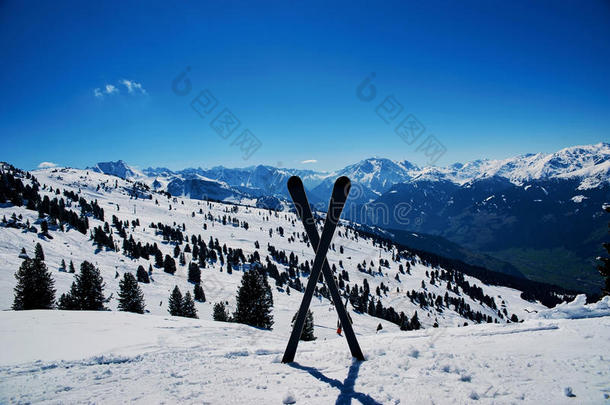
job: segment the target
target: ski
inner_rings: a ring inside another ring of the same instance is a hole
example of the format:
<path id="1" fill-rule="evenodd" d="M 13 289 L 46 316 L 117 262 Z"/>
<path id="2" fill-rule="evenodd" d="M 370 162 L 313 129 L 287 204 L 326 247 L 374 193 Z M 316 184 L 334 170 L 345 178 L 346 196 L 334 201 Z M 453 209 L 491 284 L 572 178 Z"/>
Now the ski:
<path id="1" fill-rule="evenodd" d="M 302 181 L 298 176 L 293 176 L 288 181 L 288 189 L 293 201 L 298 216 L 301 220 L 315 253 L 315 259 L 305 291 L 282 362 L 289 363 L 294 360 L 300 336 L 302 332 L 307 311 L 309 307 L 317 281 L 322 273 L 325 279 L 341 323 L 345 331 L 345 335 L 353 357 L 361 361 L 365 360 L 343 304 L 331 270 L 326 260 L 326 255 L 332 239 L 351 186 L 350 180 L 344 176 L 338 178 L 334 185 L 321 238 L 318 234 Z"/>

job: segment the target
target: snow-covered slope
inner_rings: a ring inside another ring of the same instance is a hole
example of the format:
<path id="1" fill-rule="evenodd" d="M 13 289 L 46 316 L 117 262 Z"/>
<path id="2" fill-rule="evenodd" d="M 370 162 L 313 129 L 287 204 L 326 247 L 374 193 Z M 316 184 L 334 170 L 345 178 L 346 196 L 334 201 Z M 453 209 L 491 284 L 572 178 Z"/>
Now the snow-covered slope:
<path id="1" fill-rule="evenodd" d="M 65 190 L 74 192 L 87 201 L 95 201 L 105 211 L 105 221 L 112 225 L 112 216 L 132 224 L 126 228 L 127 239 L 132 238 L 143 245 L 156 243 L 164 254 L 172 255 L 176 244 L 167 242 L 150 224 L 160 223 L 179 228 L 189 240 L 195 236 L 207 242 L 211 237 L 233 249 L 242 249 L 246 257 L 258 251 L 264 263 L 267 256 L 282 272 L 290 270 L 287 263 L 278 262 L 268 250 L 269 243 L 278 251 L 297 255 L 300 263 L 313 261 L 315 253 L 303 237 L 302 226 L 293 213 L 270 211 L 253 207 L 201 201 L 152 193 L 150 198 L 132 198 L 133 182 L 95 172 L 75 169 L 44 169 L 33 172 L 41 186 L 41 194 L 54 198 Z M 476 312 L 494 321 L 505 322 L 513 313 L 520 319 L 528 318 L 528 311 L 542 309 L 543 305 L 522 300 L 520 291 L 505 287 L 489 286 L 470 276 L 464 276 L 464 282 L 481 287 L 483 294 L 494 300 L 495 309 L 466 294 L 456 283 L 439 280 L 440 272 L 448 269 L 437 268 L 404 250 L 400 255 L 395 245 L 382 245 L 343 224 L 338 227 L 328 258 L 340 274 L 346 272 L 349 277 L 343 284 L 362 288 L 365 278 L 370 286 L 371 299 L 410 317 L 417 311 L 423 327 L 430 327 L 436 322 L 442 326 L 456 326 L 473 320 L 467 319 L 451 305 L 426 305 L 406 294 L 412 292 L 423 293 L 429 302 L 446 297 L 462 300 L 461 309 Z M 89 216 L 89 232 L 85 235 L 69 227 L 66 232 L 51 231 L 52 240 L 17 227 L 0 226 L 0 292 L 0 308 L 9 309 L 12 303 L 12 289 L 15 284 L 14 274 L 22 260 L 18 254 L 23 247 L 31 257 L 36 243 L 41 243 L 45 253 L 47 265 L 53 272 L 59 296 L 69 288 L 74 275 L 59 270 L 62 259 L 78 266 L 85 259 L 99 266 L 106 284 L 107 296 L 113 295 L 109 305 L 113 310 L 117 304 L 118 281 L 124 272 L 134 272 L 139 264 L 148 269 L 152 263 L 154 282 L 142 285 L 149 313 L 166 315 L 169 292 L 177 284 L 183 292 L 194 288 L 187 280 L 187 263 L 197 260 L 189 253 L 184 253 L 186 265 L 179 265 L 174 276 L 154 267 L 154 257 L 134 259 L 120 252 L 122 241 L 113 225 L 109 227 L 120 251 L 99 250 L 89 236 L 93 228 L 105 223 Z M 202 268 L 203 287 L 209 302 L 196 304 L 202 319 L 210 319 L 212 302 L 228 301 L 232 308 L 242 269 L 237 268 L 229 275 L 219 261 Z M 283 286 L 274 292 L 276 324 L 282 328 L 289 328 L 289 322 L 301 299 L 301 293 L 293 289 L 289 296 Z M 37 211 L 5 204 L 0 207 L 0 218 L 16 216 L 18 224 L 36 224 L 40 222 Z M 327 299 L 320 298 L 315 316 L 332 332 L 337 319 Z M 365 314 L 355 314 L 362 319 L 361 331 L 372 332 L 381 320 Z M 79 204 L 68 201 L 69 208 L 80 212 Z M 307 274 L 301 273 L 298 278 L 303 286 L 307 281 Z M 399 329 L 396 325 L 386 322 L 387 329 Z M 400 272 L 399 266 L 410 269 L 410 274 Z M 437 273 L 435 284 L 431 284 L 433 273 Z M 356 269 L 364 263 L 363 272 Z M 179 245 L 184 252 L 186 242 Z M 236 219 L 240 225 L 236 226 L 231 219 Z M 222 217 L 229 217 L 223 225 Z M 375 292 L 381 286 L 380 295 Z"/>
<path id="2" fill-rule="evenodd" d="M 500 325 L 479 325 L 466 328 L 429 329 L 408 334 L 390 331 L 358 337 L 367 361 L 352 362 L 344 339 L 331 337 L 300 343 L 295 362 L 286 366 L 279 361 L 289 335 L 279 327 L 270 332 L 235 324 L 162 316 L 145 316 L 114 312 L 27 311 L 23 312 L 0 312 L 0 403 L 180 403 L 243 404 L 247 403 L 346 404 L 607 404 L 610 396 L 610 362 L 607 351 L 610 338 L 610 316 L 592 319 L 529 320 L 522 324 Z"/>

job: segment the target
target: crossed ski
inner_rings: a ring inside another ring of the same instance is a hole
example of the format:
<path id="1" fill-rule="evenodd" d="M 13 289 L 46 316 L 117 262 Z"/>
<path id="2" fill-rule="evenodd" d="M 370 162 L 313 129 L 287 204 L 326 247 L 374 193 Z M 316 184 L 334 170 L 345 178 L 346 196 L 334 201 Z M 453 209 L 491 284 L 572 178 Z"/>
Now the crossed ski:
<path id="1" fill-rule="evenodd" d="M 334 185 L 324 226 L 321 237 L 319 236 L 301 179 L 297 176 L 292 176 L 287 183 L 288 189 L 294 203 L 297 214 L 303 223 L 304 227 L 315 253 L 315 259 L 305 291 L 282 362 L 287 363 L 293 362 L 306 316 L 321 271 L 325 279 L 347 340 L 352 356 L 363 362 L 364 357 L 358 343 L 334 279 L 333 274 L 326 260 L 326 255 L 332 239 L 351 186 L 350 180 L 344 176 L 338 178 Z"/>

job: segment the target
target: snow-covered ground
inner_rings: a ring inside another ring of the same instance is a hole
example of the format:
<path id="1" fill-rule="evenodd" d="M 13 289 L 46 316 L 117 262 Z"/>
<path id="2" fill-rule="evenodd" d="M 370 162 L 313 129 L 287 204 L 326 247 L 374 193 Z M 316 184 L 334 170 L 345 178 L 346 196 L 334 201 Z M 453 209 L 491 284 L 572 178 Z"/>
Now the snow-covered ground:
<path id="1" fill-rule="evenodd" d="M 548 311 L 542 304 L 521 299 L 521 292 L 507 287 L 486 285 L 471 276 L 465 278 L 495 300 L 497 311 L 468 296 L 461 288 L 448 290 L 445 282 L 430 283 L 429 272 L 437 271 L 414 255 L 410 274 L 399 274 L 398 266 L 408 260 L 394 261 L 396 246 L 379 246 L 343 224 L 338 228 L 327 260 L 349 274 L 349 284 L 362 286 L 365 278 L 371 286 L 372 298 L 410 317 L 416 311 L 425 330 L 406 332 L 393 323 L 349 309 L 359 341 L 368 360 L 353 364 L 345 340 L 336 334 L 337 315 L 328 300 L 317 296 L 312 303 L 317 341 L 300 343 L 296 364 L 284 365 L 279 362 L 291 329 L 290 322 L 303 296 L 294 289 L 288 294 L 272 282 L 274 327 L 272 331 L 212 321 L 212 304 L 227 300 L 232 312 L 243 268 L 229 274 L 217 262 L 200 269 L 207 302 L 196 304 L 200 320 L 169 317 L 166 302 L 175 284 L 185 293 L 194 287 L 187 280 L 187 265 L 179 265 L 174 276 L 154 267 L 151 284 L 142 284 L 147 315 L 116 313 L 118 282 L 125 272 L 134 272 L 139 264 L 147 268 L 155 260 L 133 259 L 119 252 L 96 249 L 89 237 L 75 230 L 51 231 L 52 239 L 18 228 L 0 227 L 0 310 L 0 399 L 0 403 L 138 402 L 143 403 L 282 403 L 334 403 L 608 403 L 610 391 L 607 349 L 610 345 L 610 301 L 584 308 L 583 298 Z M 311 262 L 314 252 L 302 238 L 303 230 L 295 215 L 250 207 L 154 195 L 151 200 L 133 199 L 128 194 L 134 183 L 104 174 L 75 169 L 45 169 L 33 173 L 45 187 L 40 193 L 54 199 L 57 190 L 69 190 L 90 201 L 97 200 L 109 223 L 114 214 L 122 221 L 139 220 L 140 225 L 127 227 L 127 234 L 142 243 L 157 243 L 164 254 L 171 254 L 175 245 L 164 241 L 149 224 L 158 222 L 181 227 L 185 235 L 218 238 L 221 246 L 243 249 L 246 256 L 258 251 L 264 261 L 268 255 L 267 244 Z M 35 243 L 41 243 L 59 295 L 67 291 L 75 276 L 59 270 L 62 259 L 78 267 L 84 259 L 96 264 L 104 279 L 109 312 L 10 311 L 21 247 L 32 257 Z M 405 295 L 412 290 L 433 296 L 462 298 L 469 307 L 501 323 L 474 326 L 450 305 L 421 307 Z M 19 222 L 39 225 L 38 212 L 6 204 L 0 206 L 0 217 L 22 216 Z M 217 220 L 226 215 L 249 223 L 248 229 Z M 526 322 L 505 324 L 507 316 L 499 317 L 498 310 L 505 310 Z M 362 262 L 375 271 L 371 274 L 356 270 Z M 89 216 L 90 230 L 104 223 Z M 383 282 L 389 292 L 374 293 Z M 379 267 L 379 259 L 389 261 L 389 266 Z M 113 227 L 115 243 L 122 241 Z M 81 212 L 75 201 L 69 209 Z M 281 272 L 288 267 L 275 262 Z M 186 252 L 186 264 L 194 259 Z M 303 285 L 308 275 L 300 274 Z M 442 327 L 433 329 L 435 320 Z M 378 323 L 384 328 L 376 334 Z"/>
<path id="2" fill-rule="evenodd" d="M 21 312 L 0 312 L 0 403 L 254 403 L 287 403 L 291 397 L 298 404 L 377 404 L 463 404 L 467 403 L 498 404 L 525 403 L 548 404 L 608 404 L 610 392 L 610 316 L 588 319 L 530 320 L 521 324 L 472 326 L 467 328 L 448 328 L 428 329 L 407 334 L 399 332 L 372 334 L 359 337 L 367 362 L 353 362 L 343 338 L 331 337 L 300 343 L 295 364 L 287 365 L 279 362 L 288 336 L 286 330 L 262 331 L 242 325 L 174 317 L 107 312 L 25 311 Z"/>

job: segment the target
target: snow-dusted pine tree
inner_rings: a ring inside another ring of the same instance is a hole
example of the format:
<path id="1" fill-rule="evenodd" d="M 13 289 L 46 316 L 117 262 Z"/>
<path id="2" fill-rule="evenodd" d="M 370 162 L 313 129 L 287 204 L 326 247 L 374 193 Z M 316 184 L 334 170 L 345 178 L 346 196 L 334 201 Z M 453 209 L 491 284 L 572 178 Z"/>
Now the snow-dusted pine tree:
<path id="1" fill-rule="evenodd" d="M 149 283 L 150 281 L 148 272 L 146 271 L 142 265 L 139 265 L 137 269 L 137 281 L 140 282 L 145 283 Z"/>
<path id="2" fill-rule="evenodd" d="M 187 317 L 190 318 L 198 318 L 196 309 L 194 301 L 190 293 L 190 292 L 187 291 L 183 299 L 182 304 L 182 312 L 181 316 Z"/>
<path id="3" fill-rule="evenodd" d="M 182 303 L 183 301 L 182 294 L 177 286 L 175 286 L 169 299 L 168 308 L 169 313 L 174 316 L 182 316 Z"/>
<path id="4" fill-rule="evenodd" d="M 200 284 L 196 284 L 194 287 L 194 299 L 199 302 L 205 302 L 206 300 L 205 294 L 203 289 L 201 285 Z"/>
<path id="5" fill-rule="evenodd" d="M 138 284 L 138 282 L 132 273 L 124 273 L 123 279 L 119 283 L 119 302 L 118 307 L 119 311 L 133 312 L 136 313 L 143 314 L 145 308 L 144 297 L 141 289 Z M 140 268 L 146 273 L 141 265 L 138 270 L 138 272 Z"/>
<path id="6" fill-rule="evenodd" d="M 316 339 L 314 335 L 314 324 L 313 315 L 312 311 L 308 309 L 306 316 L 304 325 L 301 333 L 300 340 L 305 341 L 312 341 Z M 295 313 L 292 319 L 291 324 L 293 325 L 296 319 L 297 313 Z"/>
<path id="7" fill-rule="evenodd" d="M 197 284 L 201 282 L 201 271 L 196 263 L 192 262 L 189 264 L 188 271 L 188 281 Z"/>
<path id="8" fill-rule="evenodd" d="M 51 309 L 54 307 L 55 299 L 54 281 L 44 262 L 41 260 L 26 258 L 15 275 L 18 283 L 14 289 L 15 293 L 12 309 L 17 310 L 44 309 Z"/>
<path id="9" fill-rule="evenodd" d="M 104 304 L 105 298 L 103 294 L 103 290 L 105 286 L 99 270 L 91 262 L 84 261 L 81 265 L 79 274 L 75 275 L 75 280 L 72 284 L 69 292 L 64 294 L 60 297 L 59 304 L 60 309 L 73 310 L 105 310 Z"/>
<path id="10" fill-rule="evenodd" d="M 218 302 L 220 303 L 215 303 L 213 309 L 213 319 L 216 321 L 229 322 L 230 320 L 229 314 L 224 303 L 222 302 Z"/>
<path id="11" fill-rule="evenodd" d="M 42 247 L 40 243 L 37 243 L 35 246 L 35 259 L 37 260 L 44 261 L 45 259 L 44 252 Z"/>
<path id="12" fill-rule="evenodd" d="M 273 299 L 271 289 L 267 280 L 266 276 L 257 270 L 250 270 L 243 274 L 240 287 L 237 296 L 237 307 L 233 317 L 235 322 L 246 324 L 267 329 L 271 329 L 273 324 L 273 316 L 271 312 L 273 307 Z"/>

